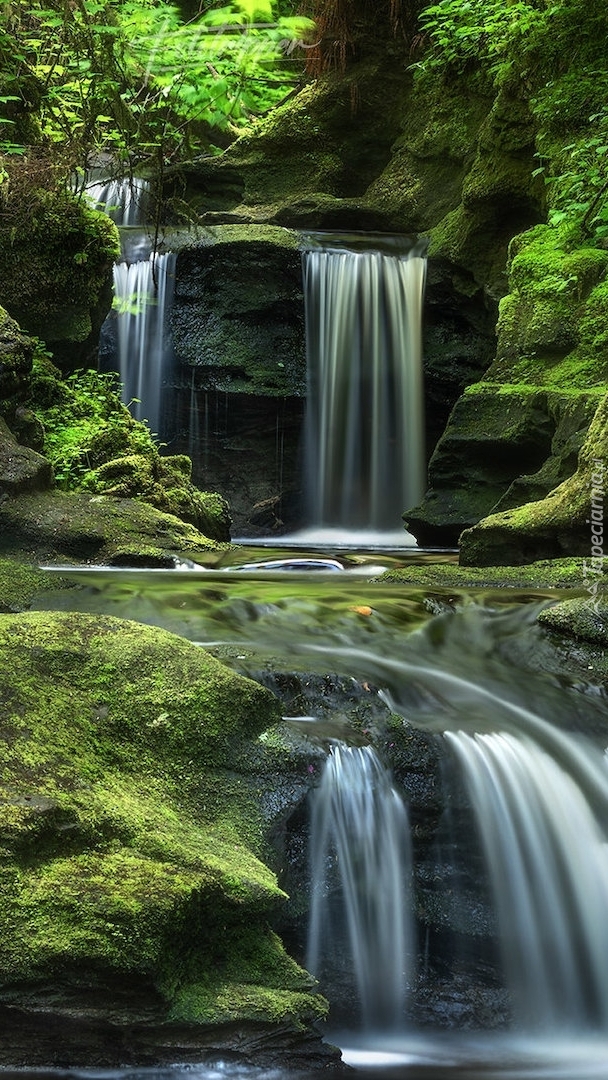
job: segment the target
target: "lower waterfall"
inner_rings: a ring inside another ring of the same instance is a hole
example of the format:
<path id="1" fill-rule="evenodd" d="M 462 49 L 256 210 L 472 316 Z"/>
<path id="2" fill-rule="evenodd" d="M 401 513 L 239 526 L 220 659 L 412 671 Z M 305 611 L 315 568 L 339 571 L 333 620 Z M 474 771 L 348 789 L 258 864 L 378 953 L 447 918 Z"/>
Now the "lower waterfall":
<path id="1" fill-rule="evenodd" d="M 471 796 L 476 821 L 480 831 L 497 912 L 504 966 L 520 1026 L 554 1031 L 608 1025 L 608 838 L 582 788 L 550 754 L 530 740 L 504 732 L 469 735 L 461 731 L 446 733 L 445 738 L 457 756 Z"/>
<path id="2" fill-rule="evenodd" d="M 341 1047 L 346 1064 L 391 1069 L 385 1076 L 423 1080 L 605 1080 L 608 1053 L 608 716 L 605 693 L 595 671 L 565 664 L 563 649 L 537 622 L 550 598 L 426 589 L 379 580 L 378 553 L 368 557 L 371 581 L 361 576 L 360 556 L 337 555 L 344 573 L 275 571 L 268 556 L 233 550 L 203 569 L 138 573 L 89 566 L 74 575 L 94 588 L 71 591 L 69 607 L 161 624 L 213 651 L 237 670 L 282 693 L 284 723 L 255 746 L 269 746 L 281 782 L 270 784 L 266 772 L 254 781 L 268 813 L 276 815 L 277 859 L 294 910 L 280 926 L 331 1004 L 327 1038 Z M 307 951 L 304 931 L 305 911 L 309 918 Z"/>
<path id="3" fill-rule="evenodd" d="M 413 931 L 411 915 L 411 848 L 406 807 L 374 751 L 368 746 L 357 748 L 336 745 L 330 753 L 320 786 L 315 793 L 311 829 L 311 865 L 312 899 L 307 967 L 314 973 L 321 974 L 324 957 L 348 949 L 354 971 L 363 1024 L 366 1028 L 398 1030 L 403 1021 L 407 987 L 413 972 Z M 334 858 L 343 901 L 336 908 L 332 907 L 329 865 Z"/>

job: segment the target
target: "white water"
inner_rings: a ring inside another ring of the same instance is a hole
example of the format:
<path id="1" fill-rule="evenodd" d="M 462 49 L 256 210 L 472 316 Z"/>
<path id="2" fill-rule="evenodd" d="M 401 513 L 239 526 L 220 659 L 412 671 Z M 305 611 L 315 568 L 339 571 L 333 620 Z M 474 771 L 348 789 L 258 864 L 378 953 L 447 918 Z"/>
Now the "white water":
<path id="1" fill-rule="evenodd" d="M 398 1029 L 403 1022 L 407 988 L 413 973 L 413 924 L 411 914 L 411 849 L 408 818 L 403 801 L 391 783 L 390 778 L 371 747 L 347 747 L 336 744 L 329 755 L 319 787 L 314 794 L 311 828 L 311 871 L 312 893 L 307 967 L 314 973 L 322 975 L 324 957 L 347 947 L 352 960 L 363 1026 L 377 1030 Z M 342 887 L 341 919 L 332 908 L 329 867 L 334 859 Z M 344 942 L 342 917 L 348 931 Z"/>
<path id="2" fill-rule="evenodd" d="M 417 503 L 424 492 L 423 397 L 421 358 L 421 316 L 426 264 L 420 256 L 387 256 L 377 251 L 307 251 L 303 257 L 307 349 L 308 393 L 305 440 L 305 454 L 310 526 L 376 530 L 398 529 L 403 511 Z"/>
<path id="3" fill-rule="evenodd" d="M 130 227 L 139 225 L 143 222 L 145 214 L 145 206 L 150 188 L 146 180 L 136 177 L 121 179 L 100 178 L 87 180 L 84 190 L 89 200 L 99 209 L 106 213 L 120 227 Z"/>
<path id="4" fill-rule="evenodd" d="M 152 431 L 159 432 L 162 421 L 162 396 L 163 382 L 171 354 L 171 344 L 167 319 L 174 288 L 175 253 L 151 253 L 149 257 L 132 263 L 120 262 L 114 266 L 114 284 L 116 319 L 117 363 L 123 388 L 123 399 L 127 404 L 132 403 L 131 410 L 136 419 L 146 419 Z"/>
<path id="5" fill-rule="evenodd" d="M 375 682 L 392 710 L 417 725 L 441 734 L 459 766 L 470 796 L 473 818 L 481 839 L 496 913 L 506 984 L 510 992 L 518 1030 L 529 1033 L 578 1034 L 608 1032 L 608 771 L 603 751 L 579 735 L 560 728 L 570 708 L 586 707 L 575 695 L 561 702 L 552 685 L 533 675 L 513 684 L 492 650 L 492 625 L 470 611 L 437 622 L 434 634 L 430 633 L 431 624 L 402 643 L 403 660 L 394 655 L 395 642 L 385 642 L 374 652 L 352 648 L 329 648 L 340 669 Z M 352 847 L 358 846 L 357 830 L 350 821 Z M 346 834 L 349 826 L 346 816 L 341 826 Z M 589 721 L 595 714 L 588 701 Z M 336 783 L 333 767 L 327 777 Z"/>
<path id="6" fill-rule="evenodd" d="M 106 321 L 101 331 L 106 363 L 110 354 L 123 386 L 122 399 L 137 419 L 147 421 L 152 431 L 158 434 L 162 425 L 162 398 L 163 382 L 172 354 L 168 315 L 173 296 L 176 254 L 150 251 L 151 244 L 141 226 L 144 220 L 149 188 L 147 181 L 137 177 L 118 179 L 91 176 L 83 188 L 89 200 L 111 217 L 121 230 L 122 257 L 113 270 L 114 298 L 113 312 Z"/>
<path id="7" fill-rule="evenodd" d="M 497 912 L 504 966 L 520 1023 L 527 1029 L 538 1027 L 556 1031 L 594 1026 L 605 1029 L 608 1022 L 608 841 L 583 790 L 563 766 L 530 739 L 503 732 L 470 735 L 462 731 L 445 734 L 461 766 L 468 787 L 487 862 Z"/>

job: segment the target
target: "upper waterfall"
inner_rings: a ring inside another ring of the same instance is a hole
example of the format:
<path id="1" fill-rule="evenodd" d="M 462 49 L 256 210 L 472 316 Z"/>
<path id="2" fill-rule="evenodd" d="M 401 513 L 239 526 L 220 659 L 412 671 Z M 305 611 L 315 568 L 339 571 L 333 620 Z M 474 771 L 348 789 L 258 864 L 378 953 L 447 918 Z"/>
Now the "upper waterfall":
<path id="1" fill-rule="evenodd" d="M 303 266 L 306 320 L 308 395 L 305 440 L 305 465 L 309 523 L 313 525 L 375 530 L 398 529 L 403 510 L 420 500 L 424 490 L 424 439 L 421 330 L 421 319 L 426 263 L 418 249 L 351 250 L 335 243 L 333 236 L 324 248 L 304 251 Z"/>

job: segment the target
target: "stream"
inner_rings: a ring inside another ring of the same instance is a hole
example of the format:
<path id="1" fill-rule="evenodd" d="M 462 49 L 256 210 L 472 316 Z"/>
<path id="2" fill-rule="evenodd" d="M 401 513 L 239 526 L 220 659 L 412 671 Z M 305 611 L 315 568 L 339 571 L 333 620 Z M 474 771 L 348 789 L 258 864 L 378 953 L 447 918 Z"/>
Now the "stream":
<path id="1" fill-rule="evenodd" d="M 491 933 L 474 928 L 468 953 L 461 944 L 468 933 L 438 932 L 430 916 L 426 931 L 414 893 L 423 888 L 431 855 L 420 845 L 421 819 L 411 765 L 400 775 L 398 751 L 383 753 L 384 741 L 359 722 L 351 704 L 311 694 L 302 713 L 302 692 L 284 700 L 284 722 L 325 752 L 327 765 L 311 791 L 312 900 L 308 960 L 331 1002 L 333 952 L 350 957 L 336 982 L 338 1000 L 347 981 L 346 1003 L 333 1003 L 327 1038 L 342 1048 L 344 1063 L 370 1074 L 414 1080 L 541 1080 L 581 1080 L 608 1075 L 608 790 L 608 705 L 603 689 L 565 669 L 560 654 L 535 623 L 538 611 L 567 593 L 409 587 L 380 581 L 383 570 L 404 564 L 455 560 L 452 553 L 345 549 L 252 547 L 243 544 L 210 556 L 205 565 L 182 563 L 173 570 L 54 568 L 78 586 L 46 595 L 37 606 L 109 614 L 163 627 L 185 637 L 278 692 L 281 672 L 306 687 L 313 676 L 358 688 L 356 695 L 373 698 L 405 741 L 419 732 L 440 758 L 444 789 L 443 838 L 451 831 L 455 862 L 483 864 L 486 887 L 474 908 L 488 907 Z M 452 964 L 475 980 L 483 968 L 491 993 L 508 999 L 502 1019 L 493 1018 L 487 1031 L 451 988 L 444 1015 L 427 1002 L 455 973 L 439 970 Z M 202 1080 L 243 1075 L 243 1068 L 224 1062 L 214 1066 L 69 1072 L 86 1080 L 176 1080 L 183 1073 Z M 470 872 L 466 866 L 446 873 L 434 903 L 456 923 L 471 899 L 449 896 Z M 502 971 L 502 990 L 487 975 L 487 957 L 475 955 L 475 942 L 498 936 L 496 963 Z M 275 1080 L 276 1072 L 249 1069 L 252 1080 Z M 63 1077 L 67 1073 L 39 1069 L 31 1075 Z"/>

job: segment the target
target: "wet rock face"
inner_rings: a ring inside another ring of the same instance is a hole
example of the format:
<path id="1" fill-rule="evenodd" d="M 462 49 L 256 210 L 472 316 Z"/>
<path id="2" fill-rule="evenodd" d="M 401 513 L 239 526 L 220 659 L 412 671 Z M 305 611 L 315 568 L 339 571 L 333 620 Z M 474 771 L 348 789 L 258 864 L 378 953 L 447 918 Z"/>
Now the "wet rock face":
<path id="1" fill-rule="evenodd" d="M 219 390 L 230 393 L 250 393 L 282 397 L 302 394 L 305 390 L 304 308 L 303 303 L 300 243 L 299 235 L 277 228 L 260 226 L 226 227 L 209 230 L 203 242 L 190 244 L 178 254 L 174 306 L 172 316 L 173 341 L 178 369 L 195 380 L 185 380 L 199 391 Z"/>
<path id="2" fill-rule="evenodd" d="M 173 451 L 189 454 L 193 462 L 193 481 L 202 487 L 220 491 L 229 501 L 233 536 L 251 536 L 285 532 L 300 524 L 300 441 L 306 382 L 303 285 L 299 235 L 280 228 L 264 226 L 221 226 L 203 231 L 200 240 L 186 245 L 178 254 L 172 320 L 175 363 L 169 390 L 171 402 L 167 439 Z"/>

